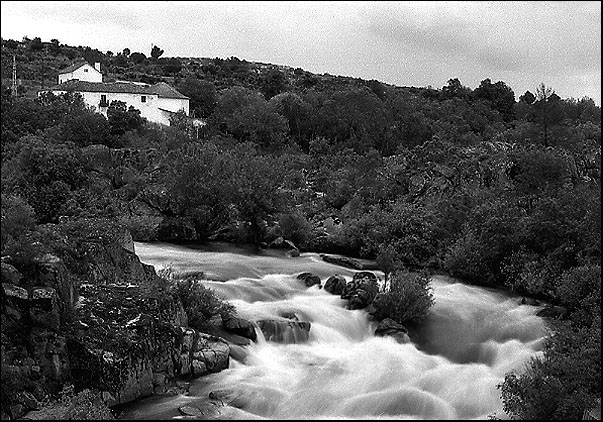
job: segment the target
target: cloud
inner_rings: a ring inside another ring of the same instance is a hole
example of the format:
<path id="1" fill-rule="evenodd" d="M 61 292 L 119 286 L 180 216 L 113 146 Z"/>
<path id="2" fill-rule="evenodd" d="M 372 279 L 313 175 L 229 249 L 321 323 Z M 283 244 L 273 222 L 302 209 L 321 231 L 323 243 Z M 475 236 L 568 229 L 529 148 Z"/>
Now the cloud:
<path id="1" fill-rule="evenodd" d="M 121 51 L 125 47 L 148 54 L 152 42 L 165 50 L 166 56 L 229 57 L 300 67 L 310 71 L 375 79 L 398 85 L 442 87 L 449 78 L 458 77 L 466 85 L 476 87 L 482 79 L 503 80 L 517 92 L 533 89 L 541 81 L 554 86 L 560 95 L 579 97 L 589 95 L 600 105 L 601 39 L 601 2 L 247 2 L 10 2 L 2 1 L 2 37 L 19 39 L 24 35 L 58 39 L 71 45 L 86 45 L 103 50 Z"/>

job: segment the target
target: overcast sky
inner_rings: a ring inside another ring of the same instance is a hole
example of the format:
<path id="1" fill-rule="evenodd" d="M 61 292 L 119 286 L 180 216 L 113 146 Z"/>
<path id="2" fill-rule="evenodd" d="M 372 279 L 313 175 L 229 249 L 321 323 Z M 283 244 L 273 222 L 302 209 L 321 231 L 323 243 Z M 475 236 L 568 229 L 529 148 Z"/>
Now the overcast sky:
<path id="1" fill-rule="evenodd" d="M 126 47 L 149 55 L 153 43 L 165 50 L 164 56 L 229 57 L 299 67 L 312 72 L 374 79 L 401 86 L 432 86 L 440 89 L 451 78 L 459 78 L 463 84 L 474 89 L 485 78 L 506 82 L 518 97 L 527 90 L 534 92 L 540 81 L 551 87 L 563 98 L 589 96 L 601 105 L 601 2 L 262 2 L 144 2 L 69 2 L 1 1 L 1 34 L 4 39 L 40 36 L 44 42 L 54 38 L 68 45 L 80 45 L 117 52 Z"/>

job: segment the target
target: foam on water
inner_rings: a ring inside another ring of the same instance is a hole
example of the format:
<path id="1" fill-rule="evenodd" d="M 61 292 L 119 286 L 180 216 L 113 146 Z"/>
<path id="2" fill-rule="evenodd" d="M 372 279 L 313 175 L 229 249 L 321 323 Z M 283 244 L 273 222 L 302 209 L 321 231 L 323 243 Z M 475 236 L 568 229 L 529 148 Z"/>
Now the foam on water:
<path id="1" fill-rule="evenodd" d="M 300 319 L 311 323 L 309 341 L 299 344 L 279 344 L 262 339 L 247 347 L 247 357 L 244 363 L 232 360 L 229 369 L 197 380 L 191 385 L 190 395 L 142 401 L 129 417 L 142 419 L 153 415 L 166 418 L 170 404 L 175 418 L 177 407 L 206 398 L 211 390 L 227 390 L 236 398 L 220 417 L 226 419 L 268 418 L 275 419 L 483 419 L 492 414 L 502 417 L 500 395 L 496 387 L 510 370 L 519 369 L 533 356 L 539 353 L 545 333 L 543 321 L 534 315 L 539 308 L 518 305 L 518 299 L 496 291 L 462 284 L 448 277 L 434 277 L 432 281 L 436 302 L 429 317 L 422 324 L 411 329 L 412 343 L 400 344 L 390 338 L 374 337 L 375 324 L 363 310 L 345 310 L 345 301 L 316 287 L 306 288 L 294 275 L 306 270 L 318 274 L 324 280 L 337 272 L 349 279 L 355 271 L 323 262 L 316 254 L 303 254 L 298 259 L 275 253 L 257 256 L 231 247 L 216 252 L 162 244 L 136 244 L 136 249 L 143 262 L 161 266 L 169 264 L 177 270 L 201 270 L 224 282 L 208 281 L 204 284 L 233 304 L 241 317 L 253 320 L 271 319 L 282 320 L 284 313 L 295 313 Z"/>

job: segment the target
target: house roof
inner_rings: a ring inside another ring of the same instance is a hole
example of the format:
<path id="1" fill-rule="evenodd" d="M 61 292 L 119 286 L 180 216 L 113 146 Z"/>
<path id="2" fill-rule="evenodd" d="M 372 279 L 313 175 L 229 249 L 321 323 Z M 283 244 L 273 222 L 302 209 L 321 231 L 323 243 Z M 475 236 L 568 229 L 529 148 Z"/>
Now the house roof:
<path id="1" fill-rule="evenodd" d="M 79 61 L 59 71 L 59 74 L 71 73 L 72 72 L 87 64 L 90 64 L 86 61 Z"/>
<path id="2" fill-rule="evenodd" d="M 173 88 L 164 83 L 160 83 L 153 85 L 144 85 L 126 82 L 114 82 L 110 83 L 82 81 L 78 80 L 71 80 L 61 84 L 55 85 L 43 91 L 46 91 L 91 92 L 126 93 L 148 95 L 156 95 L 163 98 L 172 98 L 189 99 L 183 95 Z"/>
<path id="3" fill-rule="evenodd" d="M 152 91 L 161 97 L 172 98 L 188 99 L 189 97 L 185 96 L 169 85 L 163 82 L 159 82 L 151 87 Z"/>

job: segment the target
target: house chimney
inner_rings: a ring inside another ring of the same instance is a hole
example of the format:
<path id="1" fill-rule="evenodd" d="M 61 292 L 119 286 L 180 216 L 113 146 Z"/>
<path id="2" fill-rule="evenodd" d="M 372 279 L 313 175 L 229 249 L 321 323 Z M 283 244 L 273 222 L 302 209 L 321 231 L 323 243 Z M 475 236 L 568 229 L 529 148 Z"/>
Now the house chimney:
<path id="1" fill-rule="evenodd" d="M 96 62 L 94 63 L 94 67 L 100 74 L 101 70 L 101 63 L 99 62 Z"/>

